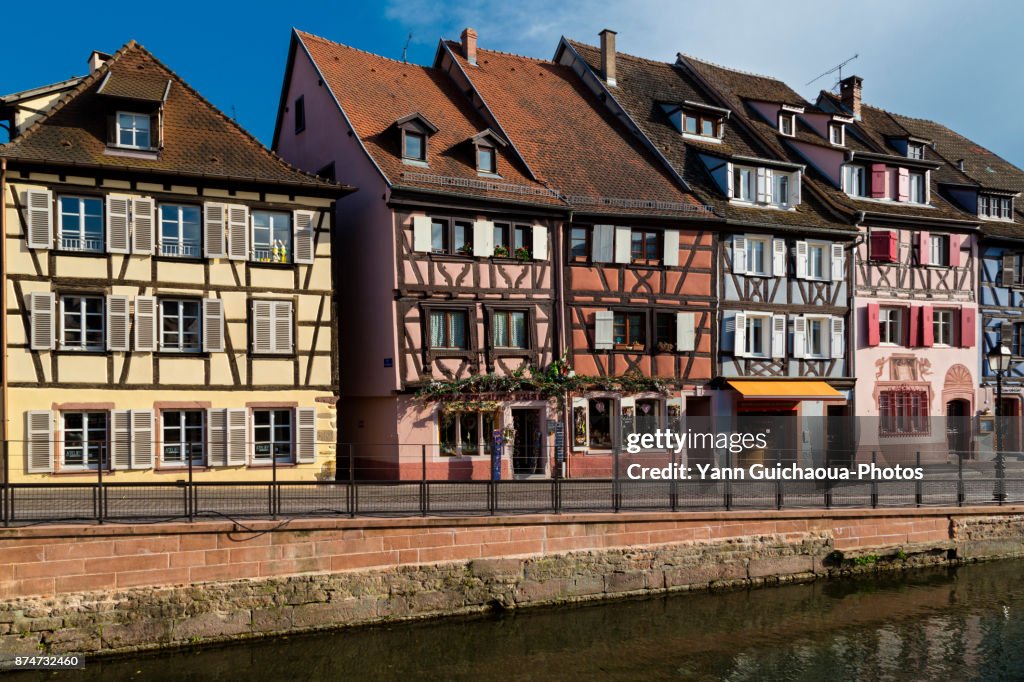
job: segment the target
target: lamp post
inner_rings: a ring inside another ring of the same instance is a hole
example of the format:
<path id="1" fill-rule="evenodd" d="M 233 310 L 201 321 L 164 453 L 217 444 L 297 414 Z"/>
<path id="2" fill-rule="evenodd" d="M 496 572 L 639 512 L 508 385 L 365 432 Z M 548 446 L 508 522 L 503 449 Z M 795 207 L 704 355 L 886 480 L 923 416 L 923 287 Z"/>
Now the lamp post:
<path id="1" fill-rule="evenodd" d="M 1011 351 L 1004 345 L 1000 344 L 997 348 L 993 349 L 987 356 L 990 370 L 995 372 L 997 381 L 996 397 L 994 413 L 995 417 L 994 434 L 994 444 L 996 452 L 996 460 L 995 469 L 997 481 L 995 494 L 995 498 L 1000 501 L 1004 500 L 1006 496 L 1004 487 L 1005 469 L 1002 447 L 1001 429 L 1002 405 L 1002 379 L 1004 374 L 1009 371 L 1012 357 Z"/>

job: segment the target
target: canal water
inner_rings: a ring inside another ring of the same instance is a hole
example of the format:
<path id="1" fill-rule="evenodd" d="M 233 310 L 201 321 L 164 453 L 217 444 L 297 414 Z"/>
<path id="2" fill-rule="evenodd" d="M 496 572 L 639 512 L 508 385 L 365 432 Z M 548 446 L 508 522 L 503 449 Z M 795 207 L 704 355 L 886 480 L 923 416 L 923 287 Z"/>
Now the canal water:
<path id="1" fill-rule="evenodd" d="M 1024 561 L 1004 561 L 971 566 L 735 592 L 681 594 L 647 599 L 530 610 L 515 613 L 355 629 L 178 652 L 88 662 L 85 671 L 11 674 L 9 680 L 151 680 L 249 682 L 371 680 L 727 680 L 732 681 L 797 680 L 1024 680 Z"/>

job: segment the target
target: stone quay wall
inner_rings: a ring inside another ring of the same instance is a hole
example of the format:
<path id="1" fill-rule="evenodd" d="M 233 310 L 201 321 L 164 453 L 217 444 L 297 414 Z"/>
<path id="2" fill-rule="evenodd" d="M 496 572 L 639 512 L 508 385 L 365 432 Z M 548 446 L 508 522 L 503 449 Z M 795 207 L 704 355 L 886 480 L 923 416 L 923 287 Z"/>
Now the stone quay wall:
<path id="1" fill-rule="evenodd" d="M 514 516 L 474 518 L 304 519 L 285 522 L 255 521 L 242 526 L 224 521 L 112 526 L 54 526 L 0 529 L 0 653 L 116 653 L 383 622 L 683 590 L 728 588 L 815 579 L 858 572 L 1024 556 L 1024 506 L 872 510 L 802 510 L 696 513 L 640 513 Z"/>

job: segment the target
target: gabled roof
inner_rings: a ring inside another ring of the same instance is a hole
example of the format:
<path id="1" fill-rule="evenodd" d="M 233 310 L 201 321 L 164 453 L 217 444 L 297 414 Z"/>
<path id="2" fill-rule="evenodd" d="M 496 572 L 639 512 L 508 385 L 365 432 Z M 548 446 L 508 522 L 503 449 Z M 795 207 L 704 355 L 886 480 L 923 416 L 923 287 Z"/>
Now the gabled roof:
<path id="1" fill-rule="evenodd" d="M 329 192 L 353 191 L 304 172 L 288 164 L 203 98 L 176 74 L 135 41 L 131 41 L 115 53 L 111 58 L 64 95 L 51 109 L 16 138 L 0 147 L 0 157 L 36 164 L 123 170 L 168 176 L 202 177 L 296 187 Z M 101 86 L 112 87 L 117 97 L 147 98 L 168 95 L 163 110 L 163 147 L 154 158 L 108 154 L 107 138 L 108 130 L 107 116 L 111 105 L 100 91 Z"/>
<path id="2" fill-rule="evenodd" d="M 297 59 L 304 49 L 332 93 L 372 161 L 392 187 L 534 204 L 565 206 L 550 190 L 532 179 L 507 148 L 498 148 L 500 179 L 479 178 L 471 148 L 467 151 L 465 142 L 489 126 L 448 75 L 441 70 L 397 61 L 340 44 L 305 32 L 295 31 L 294 36 L 300 48 Z M 401 158 L 400 137 L 393 124 L 413 112 L 430 121 L 438 130 L 430 137 L 427 168 L 405 164 Z"/>

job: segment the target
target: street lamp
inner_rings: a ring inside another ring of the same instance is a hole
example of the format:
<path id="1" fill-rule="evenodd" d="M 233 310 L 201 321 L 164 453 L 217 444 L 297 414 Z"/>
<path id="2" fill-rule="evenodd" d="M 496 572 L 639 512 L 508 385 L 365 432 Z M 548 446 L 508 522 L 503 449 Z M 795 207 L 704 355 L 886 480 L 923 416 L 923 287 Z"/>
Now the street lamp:
<path id="1" fill-rule="evenodd" d="M 996 463 L 995 467 L 997 480 L 997 486 L 995 495 L 996 499 L 1002 501 L 1006 496 L 1004 486 L 1005 468 L 1002 449 L 1001 429 L 1002 405 L 1002 376 L 1009 371 L 1011 365 L 1012 353 L 1005 345 L 1001 344 L 987 355 L 990 370 L 996 373 L 997 383 L 995 409 L 994 442 L 996 453 Z"/>

